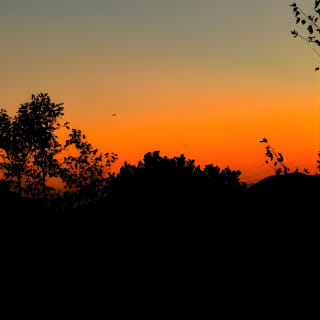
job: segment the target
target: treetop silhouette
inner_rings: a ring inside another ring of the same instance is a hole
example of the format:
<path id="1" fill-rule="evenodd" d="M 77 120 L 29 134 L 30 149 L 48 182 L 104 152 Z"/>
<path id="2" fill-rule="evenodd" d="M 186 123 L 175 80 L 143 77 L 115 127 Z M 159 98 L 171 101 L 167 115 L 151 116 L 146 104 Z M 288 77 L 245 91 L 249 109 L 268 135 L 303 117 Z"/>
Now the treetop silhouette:
<path id="1" fill-rule="evenodd" d="M 12 189 L 23 195 L 46 199 L 48 194 L 48 188 L 47 183 L 50 178 L 61 178 L 66 188 L 74 193 L 82 191 L 90 185 L 99 185 L 96 180 L 103 179 L 103 174 L 106 168 L 110 168 L 111 164 L 116 161 L 117 155 L 113 153 L 101 155 L 87 140 L 80 130 L 70 128 L 69 122 L 62 122 L 64 108 L 62 103 L 55 104 L 47 93 L 42 93 L 31 96 L 31 101 L 22 104 L 14 117 L 9 116 L 4 108 L 0 110 L 0 140 L 1 160 L 0 167 L 5 177 L 10 183 Z M 69 149 L 73 145 L 79 152 L 79 156 L 69 155 L 65 156 L 63 162 L 57 157 Z M 58 131 L 63 128 L 71 132 L 63 145 L 58 138 Z"/>

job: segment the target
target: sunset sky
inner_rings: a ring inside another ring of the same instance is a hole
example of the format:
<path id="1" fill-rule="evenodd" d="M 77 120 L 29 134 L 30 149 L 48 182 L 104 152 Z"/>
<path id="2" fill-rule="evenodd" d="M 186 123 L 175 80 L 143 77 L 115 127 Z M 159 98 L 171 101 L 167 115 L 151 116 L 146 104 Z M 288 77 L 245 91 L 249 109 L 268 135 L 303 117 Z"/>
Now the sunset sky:
<path id="1" fill-rule="evenodd" d="M 119 153 L 118 167 L 125 161 L 136 163 L 147 151 L 160 150 L 162 155 L 174 156 L 183 153 L 201 165 L 209 163 L 242 171 L 242 180 L 250 182 L 256 181 L 272 173 L 272 169 L 265 165 L 264 148 L 258 141 L 265 136 L 284 155 L 287 165 L 293 170 L 297 167 L 315 172 L 317 151 L 319 147 L 319 103 L 320 73 L 313 72 L 320 60 L 305 43 L 291 37 L 290 32 L 295 26 L 288 0 L 54 0 L 0 0 L 0 106 L 13 115 L 21 103 L 29 100 L 32 93 L 48 92 L 54 102 L 65 102 L 65 119 L 71 121 L 73 127 L 82 129 L 94 145 L 105 152 Z M 314 0 L 302 0 L 306 12 Z"/>

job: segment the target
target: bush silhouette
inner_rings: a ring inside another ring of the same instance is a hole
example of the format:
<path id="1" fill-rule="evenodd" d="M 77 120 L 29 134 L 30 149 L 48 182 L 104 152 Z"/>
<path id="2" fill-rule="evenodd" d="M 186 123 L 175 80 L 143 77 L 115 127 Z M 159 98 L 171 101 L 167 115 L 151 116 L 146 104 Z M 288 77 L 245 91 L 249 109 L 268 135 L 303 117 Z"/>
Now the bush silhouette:
<path id="1" fill-rule="evenodd" d="M 149 208 L 155 210 L 160 209 L 175 210 L 188 208 L 199 209 L 205 206 L 211 206 L 212 210 L 219 207 L 229 205 L 222 202 L 226 198 L 236 197 L 246 190 L 246 185 L 239 181 L 240 171 L 233 171 L 228 168 L 222 170 L 218 167 L 211 165 L 206 165 L 203 171 L 200 166 L 196 166 L 194 160 L 186 159 L 183 154 L 178 157 L 169 158 L 166 156 L 162 157 L 159 151 L 146 153 L 142 161 L 139 161 L 138 165 L 131 165 L 127 163 L 122 166 L 118 175 L 110 177 L 107 193 L 110 201 L 118 205 L 123 206 L 125 202 L 133 206 L 138 206 L 142 209 Z"/>

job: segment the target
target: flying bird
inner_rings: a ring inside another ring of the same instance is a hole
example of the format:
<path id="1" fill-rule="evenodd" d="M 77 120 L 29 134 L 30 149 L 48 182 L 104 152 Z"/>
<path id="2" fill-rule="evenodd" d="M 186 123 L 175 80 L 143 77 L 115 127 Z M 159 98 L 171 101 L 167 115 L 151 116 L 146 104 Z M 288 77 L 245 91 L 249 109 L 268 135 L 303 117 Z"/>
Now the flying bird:
<path id="1" fill-rule="evenodd" d="M 318 66 L 317 68 L 316 66 L 315 71 L 319 71 L 320 69 Z"/>
<path id="2" fill-rule="evenodd" d="M 118 115 L 115 113 L 112 114 L 113 118 L 114 117 Z"/>
<path id="3" fill-rule="evenodd" d="M 264 138 L 260 141 L 258 142 L 262 143 L 267 143 L 269 141 L 265 138 Z"/>

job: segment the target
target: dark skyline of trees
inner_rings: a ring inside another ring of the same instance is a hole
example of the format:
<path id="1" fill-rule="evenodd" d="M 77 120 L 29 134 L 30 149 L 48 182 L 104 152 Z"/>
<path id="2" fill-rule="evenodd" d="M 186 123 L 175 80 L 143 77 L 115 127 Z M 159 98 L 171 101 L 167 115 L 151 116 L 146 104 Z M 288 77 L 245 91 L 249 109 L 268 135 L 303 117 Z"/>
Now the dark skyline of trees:
<path id="1" fill-rule="evenodd" d="M 241 172 L 229 168 L 221 169 L 216 165 L 208 164 L 202 169 L 192 159 L 188 159 L 182 154 L 177 157 L 162 156 L 159 151 L 148 152 L 138 164 L 134 165 L 125 162 L 117 174 L 111 172 L 110 168 L 117 160 L 119 156 L 115 153 L 102 153 L 89 142 L 82 131 L 71 127 L 69 122 L 63 121 L 64 111 L 63 103 L 54 103 L 46 92 L 31 96 L 31 100 L 21 105 L 14 116 L 10 116 L 3 108 L 0 112 L 0 171 L 2 175 L 2 180 L 8 185 L 10 190 L 15 192 L 21 197 L 39 199 L 45 202 L 60 199 L 63 204 L 58 206 L 65 208 L 77 208 L 97 204 L 104 201 L 121 204 L 128 201 L 134 203 L 143 203 L 151 206 L 155 203 L 168 203 L 169 200 L 177 202 L 206 203 L 214 200 L 216 206 L 224 201 L 228 207 L 230 198 L 233 204 L 246 198 L 247 185 L 240 180 Z M 272 147 L 266 138 L 260 141 L 265 144 L 267 163 L 274 168 L 276 175 L 289 175 L 291 171 L 284 163 L 283 155 Z M 63 195 L 59 195 L 48 184 L 54 178 L 60 179 L 64 187 Z M 60 130 L 66 130 L 67 136 L 63 142 L 59 137 Z M 320 169 L 320 160 L 317 160 L 319 171 Z"/>

